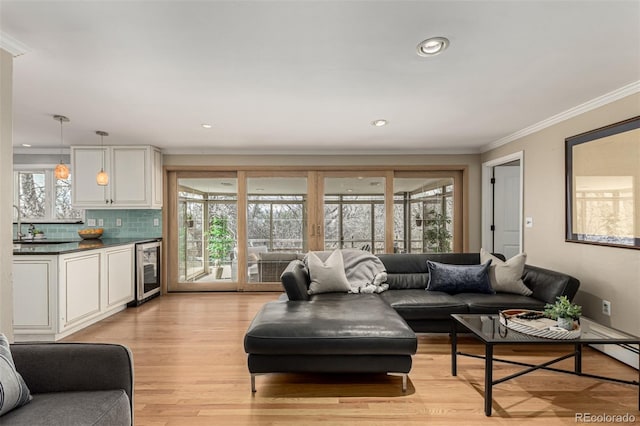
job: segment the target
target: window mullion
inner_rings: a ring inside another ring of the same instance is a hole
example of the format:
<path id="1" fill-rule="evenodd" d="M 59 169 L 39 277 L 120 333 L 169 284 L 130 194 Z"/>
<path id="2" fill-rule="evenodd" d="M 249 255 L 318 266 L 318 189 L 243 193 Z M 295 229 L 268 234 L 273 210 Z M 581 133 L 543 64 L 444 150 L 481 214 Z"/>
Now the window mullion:
<path id="1" fill-rule="evenodd" d="M 54 220 L 55 188 L 56 183 L 55 181 L 55 177 L 52 169 L 46 169 L 45 172 L 45 220 Z"/>

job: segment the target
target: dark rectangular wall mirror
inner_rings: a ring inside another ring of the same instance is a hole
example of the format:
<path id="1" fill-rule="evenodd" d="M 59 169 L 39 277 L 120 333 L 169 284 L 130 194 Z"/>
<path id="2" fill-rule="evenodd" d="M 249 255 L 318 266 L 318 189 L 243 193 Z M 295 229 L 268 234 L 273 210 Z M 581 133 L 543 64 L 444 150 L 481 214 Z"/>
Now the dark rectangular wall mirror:
<path id="1" fill-rule="evenodd" d="M 627 120 L 565 139 L 566 181 L 566 241 L 640 249 L 640 115 Z"/>

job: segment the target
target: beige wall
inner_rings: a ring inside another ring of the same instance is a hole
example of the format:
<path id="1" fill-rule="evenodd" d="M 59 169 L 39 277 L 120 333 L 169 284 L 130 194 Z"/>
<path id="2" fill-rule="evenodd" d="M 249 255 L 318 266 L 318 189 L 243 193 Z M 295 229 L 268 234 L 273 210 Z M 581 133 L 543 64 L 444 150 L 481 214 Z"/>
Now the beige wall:
<path id="1" fill-rule="evenodd" d="M 12 291 L 12 221 L 13 207 L 12 196 L 13 192 L 12 183 L 13 156 L 12 139 L 12 72 L 13 60 L 12 55 L 0 48 L 0 332 L 5 334 L 11 342 L 13 338 L 13 329 L 12 322 L 13 314 Z"/>
<path id="2" fill-rule="evenodd" d="M 524 250 L 528 255 L 528 263 L 568 273 L 578 278 L 582 282 L 576 301 L 583 306 L 585 315 L 603 323 L 640 336 L 640 315 L 637 310 L 640 303 L 640 250 L 626 249 L 565 242 L 565 193 L 564 138 L 640 115 L 640 94 L 635 94 L 517 140 L 482 155 L 482 163 L 519 151 L 524 151 L 524 217 L 533 217 L 534 227 L 524 229 Z M 604 298 L 612 303 L 612 316 L 608 317 L 601 315 L 601 303 Z"/>
<path id="3" fill-rule="evenodd" d="M 420 166 L 433 165 L 437 166 L 448 165 L 467 166 L 469 179 L 469 200 L 468 204 L 469 224 L 469 251 L 479 251 L 480 245 L 481 168 L 480 167 L 480 155 L 365 155 L 361 156 L 349 155 L 310 155 L 304 156 L 284 155 L 243 156 L 239 155 L 164 155 L 164 166 L 297 166 L 306 167 L 343 166 L 347 167 L 370 166 Z"/>

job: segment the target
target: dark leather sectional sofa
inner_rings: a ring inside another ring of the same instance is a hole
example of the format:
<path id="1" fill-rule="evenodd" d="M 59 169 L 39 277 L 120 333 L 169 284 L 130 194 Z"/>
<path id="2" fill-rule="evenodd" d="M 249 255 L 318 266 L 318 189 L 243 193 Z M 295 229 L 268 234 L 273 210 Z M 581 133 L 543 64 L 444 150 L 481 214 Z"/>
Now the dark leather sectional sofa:
<path id="1" fill-rule="evenodd" d="M 299 260 L 292 261 L 280 277 L 287 295 L 265 305 L 255 317 L 246 334 L 244 342 L 252 384 L 252 391 L 255 391 L 255 375 L 270 373 L 381 373 L 398 374 L 403 377 L 403 391 L 406 390 L 406 381 L 417 346 L 416 332 L 450 332 L 452 324 L 451 314 L 472 313 L 496 314 L 499 310 L 511 308 L 542 309 L 546 303 L 553 303 L 557 296 L 565 295 L 571 300 L 578 290 L 579 281 L 569 275 L 525 264 L 522 282 L 534 292 L 531 296 L 503 293 L 490 294 L 470 293 L 451 294 L 425 290 L 429 279 L 427 260 L 443 263 L 471 265 L 480 263 L 480 255 L 476 253 L 447 253 L 443 254 L 379 254 L 379 259 L 384 263 L 388 276 L 389 290 L 376 294 L 327 293 L 308 296 L 309 276 L 304 263 Z"/>

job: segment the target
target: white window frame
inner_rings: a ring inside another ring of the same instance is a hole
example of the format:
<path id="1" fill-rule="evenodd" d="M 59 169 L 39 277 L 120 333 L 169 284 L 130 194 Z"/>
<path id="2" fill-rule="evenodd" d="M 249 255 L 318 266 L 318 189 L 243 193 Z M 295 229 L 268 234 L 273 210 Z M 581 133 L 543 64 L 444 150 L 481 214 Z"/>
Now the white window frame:
<path id="1" fill-rule="evenodd" d="M 72 224 L 85 222 L 85 215 L 86 213 L 84 209 L 77 209 L 80 213 L 80 218 L 73 219 L 69 218 L 65 219 L 57 219 L 54 214 L 55 210 L 53 201 L 55 192 L 55 180 L 54 171 L 57 164 L 22 164 L 13 166 L 13 201 L 14 205 L 18 206 L 19 198 L 19 185 L 18 174 L 26 172 L 41 173 L 45 173 L 45 217 L 36 219 L 28 218 L 22 220 L 27 223 L 67 223 Z M 15 209 L 13 215 L 13 221 L 16 222 Z"/>

